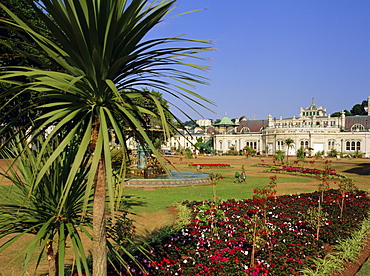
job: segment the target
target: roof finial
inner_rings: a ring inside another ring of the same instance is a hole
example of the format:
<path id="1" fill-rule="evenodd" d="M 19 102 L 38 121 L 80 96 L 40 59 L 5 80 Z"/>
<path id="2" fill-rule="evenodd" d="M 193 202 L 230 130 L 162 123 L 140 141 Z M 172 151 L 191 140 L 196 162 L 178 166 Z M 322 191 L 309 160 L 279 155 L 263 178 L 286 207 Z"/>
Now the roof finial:
<path id="1" fill-rule="evenodd" d="M 312 97 L 312 104 L 314 104 L 314 97 Z"/>

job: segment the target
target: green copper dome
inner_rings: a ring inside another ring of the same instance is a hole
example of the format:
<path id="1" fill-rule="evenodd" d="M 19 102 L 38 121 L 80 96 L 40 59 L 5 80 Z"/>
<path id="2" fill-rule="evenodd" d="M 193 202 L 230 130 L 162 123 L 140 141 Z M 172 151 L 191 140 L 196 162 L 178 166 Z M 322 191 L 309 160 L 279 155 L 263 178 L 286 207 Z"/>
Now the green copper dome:
<path id="1" fill-rule="evenodd" d="M 234 124 L 231 120 L 230 118 L 225 116 L 225 118 L 224 116 L 220 122 L 215 124 L 216 125 L 224 125 L 235 126 L 238 124 Z"/>

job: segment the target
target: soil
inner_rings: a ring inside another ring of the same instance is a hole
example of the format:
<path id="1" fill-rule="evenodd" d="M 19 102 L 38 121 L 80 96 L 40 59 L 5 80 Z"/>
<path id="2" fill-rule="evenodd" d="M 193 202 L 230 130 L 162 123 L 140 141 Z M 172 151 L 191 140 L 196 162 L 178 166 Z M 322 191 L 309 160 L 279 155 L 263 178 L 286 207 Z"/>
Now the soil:
<path id="1" fill-rule="evenodd" d="M 235 171 L 241 171 L 244 164 L 247 176 L 263 176 L 263 168 L 251 166 L 253 164 L 264 162 L 273 164 L 271 157 L 253 157 L 249 159 L 243 156 L 200 156 L 195 159 L 186 159 L 181 156 L 168 156 L 167 159 L 174 167 L 180 170 L 191 170 L 188 166 L 189 163 L 223 163 L 232 165 L 222 173 L 225 176 L 230 176 L 234 177 Z M 155 213 L 143 213 L 133 216 L 138 235 L 145 236 L 173 222 L 177 216 L 176 208 L 173 206 L 168 206 L 165 210 L 161 210 Z M 370 174 L 361 172 L 368 169 L 364 166 L 370 163 L 368 159 L 342 159 L 340 160 L 330 159 L 337 172 L 345 174 L 354 180 L 359 189 L 370 190 Z M 32 238 L 26 236 L 14 245 L 9 248 L 4 252 L 0 254 L 0 276 L 17 275 L 21 275 L 22 270 L 21 265 L 23 256 L 11 266 L 3 267 L 7 264 L 19 253 L 19 248 L 22 248 Z M 347 263 L 344 270 L 340 273 L 333 274 L 332 276 L 350 276 L 355 275 L 361 266 L 370 256 L 370 238 L 368 243 L 365 247 L 358 259 L 358 262 L 353 262 Z M 286 193 L 296 187 L 302 185 L 302 183 L 283 183 L 283 185 L 278 185 L 278 194 Z M 30 268 L 27 275 L 39 275 L 47 272 L 47 262 L 42 260 L 41 265 L 35 274 L 34 268 Z M 324 160 L 315 160 L 313 165 L 307 163 L 307 167 L 313 167 L 320 168 L 324 167 Z M 312 178 L 305 186 L 317 186 L 318 180 Z M 3 177 L 0 181 L 1 185 L 13 185 Z M 0 168 L 6 165 L 4 161 L 0 159 Z M 209 169 L 203 168 L 204 172 L 207 173 Z M 295 158 L 288 158 L 292 162 Z M 288 174 L 283 177 L 290 177 Z M 37 259 L 33 258 L 34 262 Z M 5 240 L 3 239 L 0 244 Z"/>
<path id="2" fill-rule="evenodd" d="M 345 263 L 345 266 L 343 270 L 339 272 L 333 273 L 333 275 L 331 276 L 354 276 L 360 269 L 363 264 L 367 261 L 370 256 L 370 243 L 366 244 L 358 257 L 356 262 L 349 262 Z M 370 239 L 367 240 L 370 241 Z"/>

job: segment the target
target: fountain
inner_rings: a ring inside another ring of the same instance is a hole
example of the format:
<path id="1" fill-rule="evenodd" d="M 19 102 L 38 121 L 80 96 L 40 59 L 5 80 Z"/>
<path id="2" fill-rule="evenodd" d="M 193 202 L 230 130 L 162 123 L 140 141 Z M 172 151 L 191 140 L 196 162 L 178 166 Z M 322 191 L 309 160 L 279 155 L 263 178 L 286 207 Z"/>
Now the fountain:
<path id="1" fill-rule="evenodd" d="M 128 179 L 125 183 L 125 187 L 159 187 L 178 186 L 201 185 L 212 184 L 207 174 L 195 172 L 179 172 L 175 170 L 171 170 L 168 175 L 166 172 L 161 166 L 149 147 L 146 145 L 137 147 L 137 152 L 132 154 L 131 159 L 133 164 L 130 168 L 130 174 L 128 175 Z"/>

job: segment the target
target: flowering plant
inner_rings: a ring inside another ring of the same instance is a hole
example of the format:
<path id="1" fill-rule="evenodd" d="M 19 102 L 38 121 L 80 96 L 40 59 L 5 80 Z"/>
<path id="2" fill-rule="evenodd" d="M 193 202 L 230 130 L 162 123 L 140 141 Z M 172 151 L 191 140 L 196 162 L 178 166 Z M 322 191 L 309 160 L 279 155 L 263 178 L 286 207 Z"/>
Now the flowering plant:
<path id="1" fill-rule="evenodd" d="M 321 178 L 324 175 L 328 177 L 329 178 L 344 178 L 344 176 L 330 170 L 324 170 L 309 168 L 300 167 L 296 166 L 274 166 L 273 168 L 269 169 L 269 172 L 284 173 L 309 176 Z"/>
<path id="2" fill-rule="evenodd" d="M 368 215 L 370 208 L 370 201 L 366 191 L 354 190 L 346 193 L 345 202 L 347 208 L 341 209 L 338 203 L 342 198 L 340 190 L 324 190 L 324 200 L 319 204 L 317 199 L 321 197 L 321 191 L 296 195 L 286 195 L 266 198 L 263 208 L 260 201 L 251 199 L 222 201 L 217 204 L 200 202 L 185 203 L 193 210 L 193 217 L 188 226 L 180 229 L 161 239 L 151 243 L 150 258 L 136 252 L 135 256 L 144 266 L 150 275 L 290 275 L 298 275 L 299 271 L 309 265 L 309 260 L 315 257 L 324 258 L 326 253 L 323 244 L 336 245 L 339 239 L 349 237 L 352 233 Z M 144 275 L 136 267 L 134 275 Z M 217 236 L 212 232 L 217 227 Z M 317 232 L 317 223 L 319 223 L 319 236 Z M 317 215 L 318 207 L 322 215 Z M 130 267 L 134 267 L 135 263 L 131 262 Z M 266 219 L 263 209 L 266 208 Z M 337 214 L 343 211 L 343 216 Z"/>
<path id="3" fill-rule="evenodd" d="M 230 167 L 230 164 L 188 164 L 188 166 L 195 166 L 195 167 L 199 165 L 199 166 L 204 167 L 213 167 L 211 168 L 220 167 Z"/>

